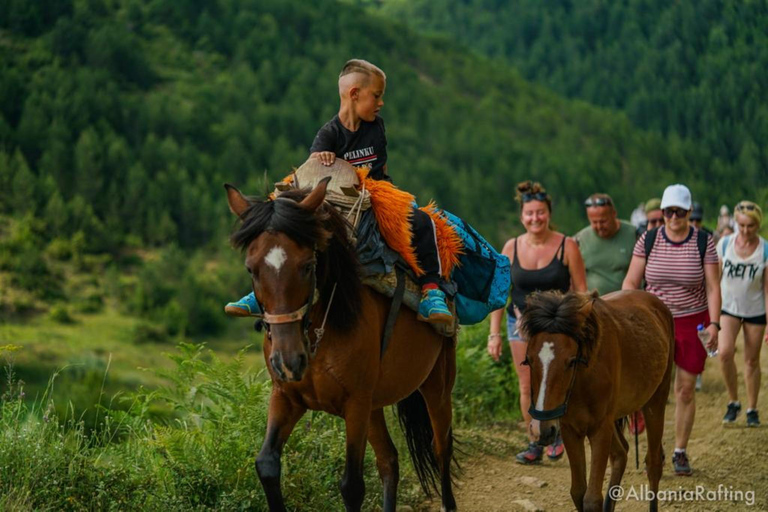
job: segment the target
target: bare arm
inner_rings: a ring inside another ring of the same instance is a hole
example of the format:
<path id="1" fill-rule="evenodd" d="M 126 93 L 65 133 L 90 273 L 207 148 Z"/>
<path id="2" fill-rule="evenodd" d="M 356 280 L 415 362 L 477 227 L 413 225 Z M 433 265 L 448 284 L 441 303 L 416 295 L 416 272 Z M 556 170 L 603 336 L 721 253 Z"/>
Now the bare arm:
<path id="1" fill-rule="evenodd" d="M 622 285 L 622 290 L 633 290 L 640 289 L 645 271 L 646 263 L 646 259 L 638 256 L 633 256 L 631 260 L 630 265 Z"/>
<path id="2" fill-rule="evenodd" d="M 570 237 L 566 239 L 565 248 L 565 258 L 571 277 L 571 290 L 578 292 L 586 292 L 587 290 L 585 265 L 578 245 L 576 241 Z"/>
<path id="3" fill-rule="evenodd" d="M 490 316 L 490 330 L 487 349 L 490 356 L 496 361 L 498 361 L 500 357 L 502 349 L 502 343 L 501 326 L 504 314 L 504 309 L 502 308 L 492 312 Z M 510 259 L 510 264 L 514 257 L 514 239 L 510 239 L 505 245 L 502 251 L 502 253 Z"/>
<path id="4" fill-rule="evenodd" d="M 719 264 L 705 264 L 704 267 L 707 299 L 710 322 L 715 322 L 719 323 L 720 319 L 721 303 L 720 274 L 720 268 Z M 706 329 L 710 332 L 711 338 L 707 346 L 709 350 L 714 350 L 717 346 L 717 341 L 719 330 L 715 325 L 710 324 Z"/>
<path id="5" fill-rule="evenodd" d="M 764 297 L 766 308 L 767 313 L 768 311 L 768 270 L 764 269 L 763 274 L 763 281 Z M 765 344 L 768 345 L 768 325 L 764 337 Z"/>

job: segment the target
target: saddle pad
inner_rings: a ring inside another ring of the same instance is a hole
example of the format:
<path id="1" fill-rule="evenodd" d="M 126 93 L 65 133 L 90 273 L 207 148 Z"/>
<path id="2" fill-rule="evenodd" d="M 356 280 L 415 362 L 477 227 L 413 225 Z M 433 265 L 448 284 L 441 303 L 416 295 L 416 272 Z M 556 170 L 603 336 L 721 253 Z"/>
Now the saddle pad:
<path id="1" fill-rule="evenodd" d="M 364 277 L 362 282 L 377 292 L 382 294 L 390 298 L 393 298 L 397 282 L 396 273 L 394 269 L 388 273 L 372 275 Z M 405 281 L 405 290 L 403 298 L 403 304 L 417 313 L 421 296 L 420 289 L 418 285 L 406 274 L 404 274 Z M 450 324 L 430 324 L 437 333 L 446 337 L 454 337 L 458 330 L 458 325 L 456 321 Z M 458 318 L 455 313 L 455 309 L 453 301 L 448 300 L 448 307 L 454 315 L 454 318 Z"/>

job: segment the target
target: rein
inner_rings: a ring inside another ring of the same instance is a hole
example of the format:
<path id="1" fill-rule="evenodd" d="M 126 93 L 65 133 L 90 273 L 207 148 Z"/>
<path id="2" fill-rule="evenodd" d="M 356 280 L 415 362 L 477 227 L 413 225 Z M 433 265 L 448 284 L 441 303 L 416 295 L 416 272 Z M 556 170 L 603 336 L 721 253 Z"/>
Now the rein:
<path id="1" fill-rule="evenodd" d="M 548 421 L 562 417 L 567 411 L 568 404 L 573 388 L 577 372 L 575 367 L 574 368 L 566 395 L 564 402 L 555 408 L 547 410 L 539 410 L 534 407 L 534 398 L 531 390 L 531 404 L 528 411 L 532 418 L 541 421 Z M 579 347 L 576 358 L 570 363 L 570 367 L 574 367 L 578 364 L 588 365 L 588 361 L 581 355 L 581 344 Z"/>

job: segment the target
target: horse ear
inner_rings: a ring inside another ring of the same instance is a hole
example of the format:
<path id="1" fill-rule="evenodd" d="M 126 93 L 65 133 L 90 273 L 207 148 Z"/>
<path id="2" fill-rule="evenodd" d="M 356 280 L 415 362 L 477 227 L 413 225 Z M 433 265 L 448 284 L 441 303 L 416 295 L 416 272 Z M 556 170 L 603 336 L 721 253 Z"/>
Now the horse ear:
<path id="1" fill-rule="evenodd" d="M 224 186 L 227 192 L 227 198 L 230 210 L 240 218 L 243 214 L 250 206 L 247 200 L 237 188 L 229 184 L 225 184 Z"/>
<path id="2" fill-rule="evenodd" d="M 332 177 L 330 176 L 322 179 L 307 197 L 299 203 L 299 206 L 304 209 L 310 211 L 316 211 L 322 204 L 325 198 L 327 186 Z"/>
<path id="3" fill-rule="evenodd" d="M 593 308 L 594 302 L 597 299 L 591 294 L 589 299 L 585 303 L 579 310 L 579 314 L 584 318 L 589 318 L 592 312 Z"/>

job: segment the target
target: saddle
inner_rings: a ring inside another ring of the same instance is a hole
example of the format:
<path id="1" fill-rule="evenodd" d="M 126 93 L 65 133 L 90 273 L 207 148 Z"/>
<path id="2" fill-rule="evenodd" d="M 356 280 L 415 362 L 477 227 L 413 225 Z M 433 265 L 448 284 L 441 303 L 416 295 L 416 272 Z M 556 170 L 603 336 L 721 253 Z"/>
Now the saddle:
<path id="1" fill-rule="evenodd" d="M 326 201 L 335 207 L 350 220 L 350 237 L 355 243 L 364 272 L 363 281 L 373 289 L 389 297 L 396 297 L 398 268 L 408 277 L 403 302 L 417 312 L 421 294 L 417 284 L 419 276 L 424 274 L 418 263 L 411 241 L 412 235 L 410 221 L 416 197 L 386 181 L 379 181 L 368 178 L 368 168 L 356 168 L 347 162 L 337 158 L 332 166 L 324 166 L 317 158 L 310 158 L 290 175 L 276 185 L 275 196 L 284 190 L 301 187 L 315 187 L 323 178 L 332 177 L 327 187 Z M 499 253 L 471 226 L 460 218 L 432 204 L 419 208 L 430 216 L 434 224 L 443 279 L 441 287 L 449 299 L 448 304 L 457 320 L 445 333 L 435 326 L 442 335 L 453 336 L 457 330 L 457 323 L 468 325 L 480 322 L 492 311 L 505 306 L 510 283 L 510 263 L 507 257 Z"/>

